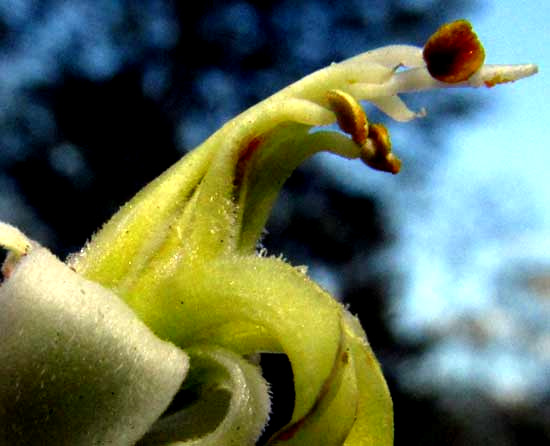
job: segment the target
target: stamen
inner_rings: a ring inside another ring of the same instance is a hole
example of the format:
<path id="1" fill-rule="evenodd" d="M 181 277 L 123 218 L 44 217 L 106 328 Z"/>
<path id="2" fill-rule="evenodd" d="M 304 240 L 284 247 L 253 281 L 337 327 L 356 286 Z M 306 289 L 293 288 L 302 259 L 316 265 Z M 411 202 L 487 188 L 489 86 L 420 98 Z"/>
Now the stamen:
<path id="1" fill-rule="evenodd" d="M 349 94 L 339 90 L 332 90 L 327 93 L 327 97 L 330 107 L 336 115 L 339 126 L 341 130 L 349 134 L 354 142 L 360 147 L 360 159 L 373 169 L 389 172 L 395 174 L 399 172 L 401 165 L 401 161 L 391 153 L 391 145 L 389 133 L 385 127 L 381 124 L 369 124 L 364 111 L 355 98 Z"/>

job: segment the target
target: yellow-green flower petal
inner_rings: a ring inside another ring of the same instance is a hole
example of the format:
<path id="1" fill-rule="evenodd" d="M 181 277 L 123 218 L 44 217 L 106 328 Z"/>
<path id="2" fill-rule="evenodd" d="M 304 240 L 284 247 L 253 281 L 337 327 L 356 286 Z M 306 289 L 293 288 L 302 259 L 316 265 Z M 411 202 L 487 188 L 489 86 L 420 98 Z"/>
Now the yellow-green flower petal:
<path id="1" fill-rule="evenodd" d="M 353 358 L 360 398 L 358 402 L 358 409 L 355 422 L 344 444 L 346 446 L 366 446 L 389 445 L 393 444 L 393 412 L 392 401 L 380 367 L 369 345 L 364 332 L 357 318 L 348 313 L 344 316 L 346 336 L 349 340 L 350 353 Z"/>
<path id="2" fill-rule="evenodd" d="M 154 331 L 164 338 L 169 339 L 185 348 L 196 343 L 211 343 L 243 354 L 270 350 L 274 347 L 287 354 L 292 365 L 297 393 L 293 418 L 296 422 L 309 412 L 319 397 L 325 382 L 329 378 L 338 354 L 342 335 L 340 305 L 301 272 L 278 259 L 247 256 L 230 258 L 225 258 L 199 265 L 186 265 L 169 281 L 161 285 L 156 292 L 132 304 L 137 312 Z M 240 338 L 227 338 L 223 336 L 233 323 L 239 328 L 260 326 L 266 329 L 247 333 L 245 345 L 240 344 Z M 221 333 L 216 332 L 218 327 L 222 327 Z M 252 346 L 254 351 L 244 351 Z"/>

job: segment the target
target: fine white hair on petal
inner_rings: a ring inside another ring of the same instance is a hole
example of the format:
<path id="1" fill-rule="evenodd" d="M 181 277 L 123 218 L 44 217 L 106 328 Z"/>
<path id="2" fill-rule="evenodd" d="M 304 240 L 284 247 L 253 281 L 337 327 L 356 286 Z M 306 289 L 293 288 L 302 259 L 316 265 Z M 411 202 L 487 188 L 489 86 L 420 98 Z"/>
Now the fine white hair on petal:
<path id="1" fill-rule="evenodd" d="M 391 45 L 368 51 L 366 52 L 342 61 L 341 64 L 356 63 L 361 63 L 365 64 L 374 63 L 382 65 L 391 68 L 395 68 L 401 66 L 412 67 L 421 67 L 426 65 L 422 54 L 424 48 L 410 45 Z"/>
<path id="2" fill-rule="evenodd" d="M 181 385 L 188 369 L 188 358 L 183 351 L 155 336 L 124 302 L 109 290 L 78 275 L 44 248 L 36 247 L 19 261 L 11 275 L 0 288 L 0 445 L 34 444 L 86 446 L 94 444 L 133 445 L 164 411 Z"/>

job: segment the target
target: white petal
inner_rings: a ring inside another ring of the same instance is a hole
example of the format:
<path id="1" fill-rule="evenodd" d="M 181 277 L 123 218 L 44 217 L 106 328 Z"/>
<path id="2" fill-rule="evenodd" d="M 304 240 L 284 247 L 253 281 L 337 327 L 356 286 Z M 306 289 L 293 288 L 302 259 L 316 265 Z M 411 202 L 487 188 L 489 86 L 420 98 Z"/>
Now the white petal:
<path id="1" fill-rule="evenodd" d="M 121 445 L 133 445 L 163 412 L 181 385 L 188 368 L 188 360 L 183 351 L 157 338 L 115 294 L 97 284 L 81 277 L 43 248 L 35 248 L 17 264 L 12 274 L 0 288 L 0 443 L 4 445 Z"/>

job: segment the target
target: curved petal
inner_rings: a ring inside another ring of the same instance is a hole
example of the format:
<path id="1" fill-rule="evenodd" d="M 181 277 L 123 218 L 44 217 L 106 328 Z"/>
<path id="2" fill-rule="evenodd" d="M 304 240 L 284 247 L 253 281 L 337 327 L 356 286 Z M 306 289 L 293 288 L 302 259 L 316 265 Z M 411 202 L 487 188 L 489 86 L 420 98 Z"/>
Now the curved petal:
<path id="1" fill-rule="evenodd" d="M 369 345 L 365 334 L 358 319 L 353 316 L 348 312 L 344 314 L 344 330 L 348 339 L 351 355 L 354 360 L 358 389 L 360 395 L 356 420 L 343 446 L 380 446 L 393 444 L 393 406 L 389 391 L 379 365 Z"/>
<path id="2" fill-rule="evenodd" d="M 292 365 L 297 390 L 293 422 L 302 418 L 312 409 L 330 375 L 340 347 L 342 332 L 340 310 L 342 306 L 302 273 L 279 259 L 248 256 L 233 256 L 199 264 L 185 264 L 172 279 L 162 284 L 134 306 L 139 316 L 157 333 L 163 338 L 168 339 L 185 348 L 198 342 L 215 344 L 242 354 L 266 351 L 276 345 L 277 351 L 286 353 Z M 250 331 L 240 338 L 229 338 L 225 336 L 229 327 L 236 326 L 242 329 L 254 330 L 257 325 L 265 330 Z M 246 345 L 239 344 L 242 338 L 246 339 Z M 252 348 L 252 352 L 243 349 Z"/>
<path id="3" fill-rule="evenodd" d="M 244 174 L 237 208 L 240 226 L 238 248 L 241 253 L 252 254 L 256 248 L 274 203 L 283 184 L 295 169 L 307 158 L 321 151 L 327 151 L 349 159 L 358 158 L 360 154 L 360 148 L 346 136 L 332 131 L 318 131 L 310 134 L 308 127 L 293 124 L 289 124 L 284 127 L 280 127 L 265 138 L 255 156 L 249 160 L 250 165 L 243 166 Z"/>
<path id="4" fill-rule="evenodd" d="M 323 388 L 315 404 L 306 416 L 284 428 L 271 439 L 269 444 L 278 445 L 313 445 L 322 444 L 326 446 L 340 446 L 348 435 L 355 421 L 360 396 L 358 390 L 353 360 L 346 338 L 342 337 L 341 347 L 333 365 L 332 373 L 325 383 Z"/>
<path id="5" fill-rule="evenodd" d="M 346 310 L 342 310 L 343 335 L 342 348 L 333 369 L 333 375 L 326 392 L 308 415 L 297 423 L 286 428 L 272 439 L 274 445 L 309 445 L 322 444 L 326 446 L 389 446 L 393 444 L 393 430 L 392 401 L 382 373 L 358 320 Z"/>
<path id="6" fill-rule="evenodd" d="M 216 347 L 200 346 L 189 350 L 192 366 L 186 387 L 190 387 L 198 396 L 195 402 L 184 409 L 158 421 L 147 435 L 139 442 L 137 446 L 150 446 L 164 444 L 183 446 L 214 446 L 227 445 L 252 446 L 260 436 L 268 419 L 270 407 L 268 387 L 258 368 L 239 356 L 229 351 Z"/>

